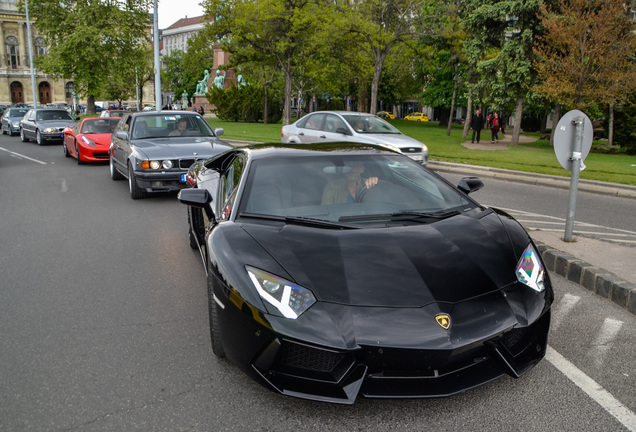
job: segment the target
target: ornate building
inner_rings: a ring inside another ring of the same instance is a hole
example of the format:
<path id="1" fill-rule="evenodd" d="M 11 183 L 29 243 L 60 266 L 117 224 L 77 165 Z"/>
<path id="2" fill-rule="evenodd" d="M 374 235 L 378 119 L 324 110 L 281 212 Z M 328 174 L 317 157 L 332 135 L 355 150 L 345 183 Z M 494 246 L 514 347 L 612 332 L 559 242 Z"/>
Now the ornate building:
<path id="1" fill-rule="evenodd" d="M 0 0 L 0 104 L 10 105 L 17 103 L 33 104 L 33 100 L 26 18 L 18 9 L 17 0 Z M 54 79 L 35 69 L 35 82 L 38 104 L 55 103 L 72 103 L 73 82 L 70 80 Z M 38 36 L 37 31 L 32 24 L 31 30 L 33 53 L 33 58 L 47 53 L 47 49 L 44 39 Z"/>

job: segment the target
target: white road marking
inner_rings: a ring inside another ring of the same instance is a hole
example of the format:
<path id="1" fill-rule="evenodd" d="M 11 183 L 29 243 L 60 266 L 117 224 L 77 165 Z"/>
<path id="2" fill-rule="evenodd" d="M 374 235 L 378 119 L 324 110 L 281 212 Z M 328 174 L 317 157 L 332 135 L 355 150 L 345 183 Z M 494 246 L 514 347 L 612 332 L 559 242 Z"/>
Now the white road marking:
<path id="1" fill-rule="evenodd" d="M 561 324 L 563 320 L 572 310 L 575 306 L 580 300 L 580 297 L 566 293 L 564 296 L 553 309 L 553 315 L 551 327 L 553 331 L 557 329 Z"/>
<path id="2" fill-rule="evenodd" d="M 551 347 L 548 346 L 545 358 L 569 379 L 589 396 L 611 415 L 630 431 L 636 432 L 636 415 L 625 406 L 600 385 L 593 380 Z"/>
<path id="3" fill-rule="evenodd" d="M 590 351 L 588 353 L 594 360 L 595 364 L 599 367 L 603 365 L 604 358 L 612 346 L 612 343 L 622 328 L 623 322 L 614 319 L 606 318 L 595 340 L 592 342 Z"/>
<path id="4" fill-rule="evenodd" d="M 67 184 L 66 180 L 62 178 L 61 185 L 62 192 L 66 192 L 68 191 Z"/>
<path id="5" fill-rule="evenodd" d="M 47 163 L 18 153 L 11 151 L 2 147 L 0 147 L 0 150 L 6 151 L 7 152 L 13 156 L 20 158 L 26 159 L 40 164 L 47 164 Z"/>

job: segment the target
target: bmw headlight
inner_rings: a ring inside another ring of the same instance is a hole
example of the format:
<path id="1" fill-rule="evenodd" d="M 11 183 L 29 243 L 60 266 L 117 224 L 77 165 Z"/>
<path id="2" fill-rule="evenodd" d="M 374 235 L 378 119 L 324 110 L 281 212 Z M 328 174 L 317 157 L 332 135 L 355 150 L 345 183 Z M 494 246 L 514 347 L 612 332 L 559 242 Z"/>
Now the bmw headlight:
<path id="1" fill-rule="evenodd" d="M 166 160 L 162 161 L 162 167 L 165 169 L 171 169 L 173 166 L 173 162 L 170 160 Z"/>
<path id="2" fill-rule="evenodd" d="M 43 128 L 42 131 L 43 133 L 48 134 L 54 133 L 58 130 L 56 128 L 48 127 L 47 128 Z"/>
<path id="3" fill-rule="evenodd" d="M 544 285 L 545 271 L 541 262 L 538 254 L 532 244 L 529 244 L 520 258 L 516 268 L 516 274 L 518 281 L 528 286 L 538 292 L 542 292 L 545 288 Z"/>
<path id="4" fill-rule="evenodd" d="M 246 266 L 247 272 L 259 295 L 266 301 L 278 309 L 285 318 L 296 319 L 317 301 L 311 291 L 291 282 L 261 270 L 252 267 Z"/>

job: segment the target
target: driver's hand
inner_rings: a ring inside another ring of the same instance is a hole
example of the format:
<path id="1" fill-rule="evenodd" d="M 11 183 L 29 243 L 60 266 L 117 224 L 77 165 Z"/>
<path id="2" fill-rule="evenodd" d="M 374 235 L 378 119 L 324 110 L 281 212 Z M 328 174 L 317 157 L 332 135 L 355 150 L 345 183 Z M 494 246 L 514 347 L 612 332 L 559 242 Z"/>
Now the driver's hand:
<path id="1" fill-rule="evenodd" d="M 378 184 L 378 177 L 370 177 L 366 179 L 365 180 L 365 185 L 367 189 L 369 189 Z"/>

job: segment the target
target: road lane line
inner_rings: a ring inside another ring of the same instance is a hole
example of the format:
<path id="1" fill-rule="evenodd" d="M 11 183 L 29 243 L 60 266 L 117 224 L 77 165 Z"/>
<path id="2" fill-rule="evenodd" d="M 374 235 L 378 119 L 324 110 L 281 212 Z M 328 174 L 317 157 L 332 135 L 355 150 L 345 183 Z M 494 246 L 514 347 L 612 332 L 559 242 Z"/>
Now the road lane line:
<path id="1" fill-rule="evenodd" d="M 0 150 L 6 151 L 7 152 L 14 156 L 21 158 L 27 159 L 40 164 L 47 164 L 47 163 L 18 153 L 11 151 L 2 147 L 0 147 Z"/>
<path id="2" fill-rule="evenodd" d="M 598 367 L 602 367 L 605 356 L 612 346 L 612 343 L 615 339 L 622 328 L 623 322 L 609 318 L 606 318 L 596 338 L 591 345 L 591 350 L 587 352 L 593 359 Z"/>
<path id="3" fill-rule="evenodd" d="M 553 331 L 557 329 L 561 324 L 563 320 L 572 310 L 580 300 L 581 297 L 566 293 L 563 298 L 559 301 L 553 309 L 553 315 L 551 327 Z"/>
<path id="4" fill-rule="evenodd" d="M 625 406 L 601 386 L 574 365 L 550 346 L 548 346 L 545 359 L 554 366 L 576 385 L 595 401 L 605 410 L 617 420 L 631 432 L 636 432 L 636 415 Z"/>

